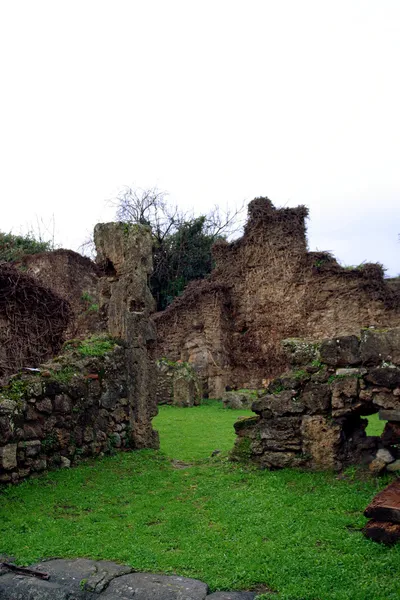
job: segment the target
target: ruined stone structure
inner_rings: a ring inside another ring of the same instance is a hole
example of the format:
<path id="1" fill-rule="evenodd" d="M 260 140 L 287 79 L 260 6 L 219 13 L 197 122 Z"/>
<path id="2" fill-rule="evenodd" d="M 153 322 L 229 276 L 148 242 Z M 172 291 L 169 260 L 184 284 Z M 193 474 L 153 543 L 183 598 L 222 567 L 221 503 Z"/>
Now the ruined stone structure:
<path id="1" fill-rule="evenodd" d="M 178 362 L 176 363 L 161 359 L 156 362 L 157 370 L 157 381 L 156 392 L 157 404 L 166 404 L 184 407 L 192 407 L 200 404 L 202 396 L 202 392 L 201 383 L 195 370 L 187 363 Z"/>
<path id="2" fill-rule="evenodd" d="M 7 263 L 1 263 L 0 268 L 0 381 L 22 366 L 31 366 L 58 352 L 62 345 L 71 314 L 69 303 L 64 300 L 50 289 L 39 284 L 36 280 Z"/>
<path id="3" fill-rule="evenodd" d="M 305 337 L 313 340 L 339 335 L 355 334 L 364 326 L 388 327 L 400 325 L 399 287 L 385 282 L 381 266 L 367 264 L 357 268 L 342 268 L 329 253 L 307 251 L 305 229 L 306 207 L 276 209 L 267 198 L 258 198 L 249 203 L 249 216 L 243 237 L 232 243 L 218 242 L 213 249 L 215 267 L 209 279 L 192 283 L 170 307 L 155 316 L 158 338 L 155 356 L 191 362 L 203 379 L 209 396 L 221 397 L 226 386 L 258 389 L 264 380 L 276 376 L 286 368 L 288 363 L 280 345 L 282 340 L 289 337 Z"/>
<path id="4" fill-rule="evenodd" d="M 18 265 L 21 270 L 34 278 L 40 285 L 49 289 L 64 300 L 68 302 L 71 310 L 70 318 L 65 335 L 66 340 L 79 336 L 83 338 L 91 333 L 100 331 L 104 328 L 98 308 L 98 280 L 103 274 L 100 268 L 90 259 L 70 250 L 58 249 L 58 250 L 25 256 Z"/>
<path id="5" fill-rule="evenodd" d="M 320 344 L 307 344 L 299 342 L 300 352 L 291 351 L 291 360 L 295 363 L 294 369 L 273 380 L 269 385 L 264 396 L 252 403 L 252 409 L 257 415 L 237 421 L 235 428 L 238 436 L 232 456 L 238 458 L 246 458 L 266 468 L 302 467 L 339 470 L 347 465 L 365 463 L 377 474 L 386 468 L 390 471 L 400 471 L 400 327 L 386 330 L 364 329 L 359 337 L 354 335 L 325 340 Z M 379 412 L 380 418 L 387 421 L 382 437 L 367 437 L 365 431 L 368 421 L 362 417 Z M 307 347 L 314 358 L 311 363 L 303 364 L 307 358 Z M 296 344 L 292 339 L 291 348 Z"/>
<path id="6" fill-rule="evenodd" d="M 66 353 L 45 365 L 29 364 L 28 367 L 40 367 L 37 372 L 26 371 L 10 379 L 0 390 L 0 482 L 18 481 L 34 472 L 59 465 L 67 466 L 81 456 L 96 455 L 113 447 L 128 446 L 135 449 L 158 447 L 158 434 L 152 428 L 151 422 L 157 411 L 155 388 L 155 366 L 149 355 L 149 349 L 155 339 L 154 327 L 149 318 L 155 304 L 146 283 L 152 268 L 151 237 L 147 228 L 112 223 L 97 225 L 95 232 L 100 267 L 103 274 L 98 280 L 96 291 L 104 337 L 95 337 L 86 342 L 74 340 L 66 345 Z M 58 295 L 57 301 L 66 304 Z M 52 297 L 56 295 L 48 290 Z"/>

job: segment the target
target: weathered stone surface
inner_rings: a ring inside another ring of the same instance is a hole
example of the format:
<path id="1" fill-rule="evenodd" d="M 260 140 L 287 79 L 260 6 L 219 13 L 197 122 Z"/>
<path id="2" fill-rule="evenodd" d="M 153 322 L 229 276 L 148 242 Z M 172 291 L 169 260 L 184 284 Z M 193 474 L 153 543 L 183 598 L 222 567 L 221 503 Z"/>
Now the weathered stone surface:
<path id="1" fill-rule="evenodd" d="M 361 337 L 360 351 L 362 360 L 364 364 L 373 365 L 379 364 L 382 362 L 387 362 L 400 365 L 400 327 L 383 330 L 368 329 L 363 331 Z"/>
<path id="2" fill-rule="evenodd" d="M 397 388 L 400 384 L 400 368 L 394 366 L 384 366 L 376 367 L 369 369 L 368 373 L 365 377 L 366 381 L 376 385 L 383 386 L 389 388 Z"/>
<path id="3" fill-rule="evenodd" d="M 30 440 L 32 441 L 27 441 L 22 443 L 22 445 L 25 449 L 26 457 L 29 458 L 36 457 L 41 451 L 41 444 L 40 440 Z"/>
<path id="4" fill-rule="evenodd" d="M 395 461 L 387 465 L 387 471 L 392 472 L 396 472 L 400 471 L 400 460 L 395 460 Z"/>
<path id="5" fill-rule="evenodd" d="M 172 576 L 155 575 L 146 573 L 134 573 L 113 579 L 103 596 L 104 599 L 115 600 L 119 599 L 126 600 L 134 597 L 137 600 L 204 600 L 207 595 L 208 589 L 207 585 L 199 581 L 182 577 Z"/>
<path id="6" fill-rule="evenodd" d="M 256 414 L 262 414 L 263 418 L 270 419 L 270 418 L 288 416 L 301 414 L 304 410 L 304 404 L 297 398 L 295 393 L 286 390 L 275 394 L 268 394 L 257 400 L 252 403 L 251 408 Z"/>
<path id="7" fill-rule="evenodd" d="M 71 410 L 71 401 L 69 397 L 65 394 L 61 394 L 63 395 L 56 395 L 54 399 L 54 411 L 59 412 L 65 414 L 69 413 Z"/>
<path id="8" fill-rule="evenodd" d="M 341 377 L 337 379 L 331 384 L 332 394 L 332 416 L 337 417 L 351 414 L 353 412 L 359 412 L 362 404 L 358 396 L 359 388 L 359 381 L 356 377 L 350 376 L 348 377 Z"/>
<path id="9" fill-rule="evenodd" d="M 320 384 L 311 382 L 307 383 L 301 396 L 300 401 L 305 405 L 306 409 L 309 414 L 324 414 L 329 411 L 331 402 L 331 393 L 328 384 Z"/>
<path id="10" fill-rule="evenodd" d="M 400 444 L 400 423 L 387 422 L 381 437 L 382 442 L 386 445 L 395 445 Z M 381 416 L 381 412 L 385 414 L 389 413 L 390 416 L 391 411 L 382 411 L 379 413 Z M 400 410 L 398 414 L 400 422 Z"/>
<path id="11" fill-rule="evenodd" d="M 49 414 L 51 414 L 53 410 L 52 401 L 48 398 L 44 398 L 43 400 L 36 402 L 35 406 L 38 411 L 43 412 Z"/>
<path id="12" fill-rule="evenodd" d="M 302 366 L 310 363 L 318 357 L 318 344 L 314 342 L 298 338 L 288 338 L 281 341 L 281 344 L 290 364 L 294 366 Z"/>
<path id="13" fill-rule="evenodd" d="M 8 398 L 4 398 L 0 396 L 0 415 L 8 415 L 12 414 L 17 411 L 18 407 L 17 402 L 13 400 Z"/>
<path id="14" fill-rule="evenodd" d="M 392 545 L 400 540 L 400 524 L 395 523 L 371 520 L 367 523 L 363 529 L 363 532 L 366 537 L 374 541 L 386 544 L 387 545 Z"/>
<path id="15" fill-rule="evenodd" d="M 359 345 L 361 344 L 355 334 L 350 336 L 343 336 L 336 338 L 322 341 L 320 347 L 320 355 L 321 361 L 331 366 L 338 367 L 345 367 L 353 365 L 357 365 L 361 363 L 361 358 Z"/>
<path id="16" fill-rule="evenodd" d="M 251 408 L 252 404 L 257 396 L 257 392 L 252 390 L 243 390 L 239 391 L 225 391 L 222 397 L 222 401 L 225 408 L 236 410 L 249 409 Z"/>
<path id="17" fill-rule="evenodd" d="M 387 464 L 384 460 L 377 458 L 376 458 L 372 460 L 368 466 L 369 470 L 371 474 L 377 476 L 381 474 L 386 468 L 386 464 Z"/>
<path id="18" fill-rule="evenodd" d="M 0 448 L 0 468 L 6 470 L 10 470 L 17 467 L 17 444 L 16 443 L 12 444 L 9 444 Z"/>
<path id="19" fill-rule="evenodd" d="M 383 391 L 379 393 L 372 393 L 372 400 L 374 405 L 380 408 L 389 409 L 394 409 L 392 410 L 400 409 L 400 398 L 396 397 L 391 392 Z"/>
<path id="20" fill-rule="evenodd" d="M 259 456 L 257 456 L 257 462 L 263 467 L 270 469 L 279 469 L 300 466 L 305 463 L 301 459 L 298 452 L 269 451 L 265 451 Z"/>
<path id="21" fill-rule="evenodd" d="M 389 451 L 389 450 L 381 448 L 382 449 L 379 449 L 376 455 L 376 458 L 382 460 L 387 464 L 394 462 L 395 459 Z"/>
<path id="22" fill-rule="evenodd" d="M 252 430 L 260 421 L 260 417 L 258 416 L 252 416 L 250 417 L 242 417 L 237 420 L 234 424 L 234 426 L 235 430 L 238 435 L 244 434 L 247 430 Z"/>
<path id="23" fill-rule="evenodd" d="M 379 521 L 389 521 L 395 523 L 400 523 L 400 479 L 397 479 L 382 491 L 376 495 L 364 512 L 364 515 L 369 518 Z"/>
<path id="24" fill-rule="evenodd" d="M 109 600 L 169 600 L 204 600 L 208 597 L 212 600 L 252 600 L 258 595 L 254 592 L 218 592 L 208 595 L 208 586 L 201 581 L 177 576 L 166 576 L 157 574 L 133 572 L 131 567 L 105 561 L 97 561 L 85 559 L 56 559 L 38 563 L 29 567 L 31 570 L 49 574 L 50 579 L 46 581 L 33 576 L 21 575 L 4 568 L 0 569 L 0 600 L 88 600 L 97 598 Z M 15 562 L 12 557 L 0 556 L 0 561 Z"/>
<path id="25" fill-rule="evenodd" d="M 279 417 L 281 418 L 268 419 L 264 420 L 258 431 L 258 436 L 264 449 L 269 450 L 274 450 L 277 452 L 281 452 L 289 450 L 301 450 L 301 439 L 300 435 L 301 417 Z"/>
<path id="26" fill-rule="evenodd" d="M 310 462 L 313 468 L 318 469 L 338 469 L 342 466 L 338 459 L 338 450 L 341 440 L 341 430 L 340 426 L 329 421 L 324 417 L 319 415 L 313 416 L 305 415 L 302 420 L 301 430 L 303 439 L 303 447 L 302 445 L 303 454 L 310 456 Z"/>

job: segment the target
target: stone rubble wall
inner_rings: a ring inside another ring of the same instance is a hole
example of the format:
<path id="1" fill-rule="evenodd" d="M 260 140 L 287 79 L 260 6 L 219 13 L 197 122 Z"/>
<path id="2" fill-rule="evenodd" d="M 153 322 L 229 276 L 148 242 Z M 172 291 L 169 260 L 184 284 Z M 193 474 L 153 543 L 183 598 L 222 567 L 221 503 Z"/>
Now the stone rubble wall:
<path id="1" fill-rule="evenodd" d="M 161 359 L 156 362 L 157 370 L 157 388 L 156 392 L 157 404 L 165 404 L 183 407 L 192 407 L 200 404 L 202 396 L 202 390 L 201 383 L 196 373 L 188 363 L 174 362 Z"/>
<path id="2" fill-rule="evenodd" d="M 73 351 L 73 347 L 79 348 L 79 340 L 68 343 L 66 354 L 40 368 L 38 372 L 24 371 L 8 380 L 0 391 L 0 482 L 15 482 L 34 473 L 58 466 L 68 466 L 82 456 L 96 456 L 115 447 L 146 448 L 159 448 L 158 433 L 152 429 L 152 419 L 157 413 L 156 392 L 156 368 L 149 352 L 155 341 L 155 330 L 150 318 L 154 302 L 147 284 L 152 265 L 151 234 L 147 228 L 120 223 L 98 224 L 95 231 L 99 268 L 103 274 L 98 280 L 96 291 L 102 325 L 103 334 L 117 342 L 113 351 L 100 356 L 90 356 L 83 360 L 78 350 Z M 28 367 L 40 367 L 36 363 Z"/>
<path id="3" fill-rule="evenodd" d="M 217 242 L 213 249 L 215 268 L 207 280 L 192 283 L 167 309 L 154 317 L 158 335 L 154 356 L 190 362 L 202 377 L 210 397 L 221 398 L 226 386 L 257 389 L 262 386 L 262 381 L 276 376 L 289 366 L 280 344 L 282 340 L 293 337 L 317 340 L 335 336 L 357 334 L 362 327 L 400 327 L 400 298 L 396 286 L 384 279 L 380 265 L 362 265 L 357 268 L 342 268 L 332 256 L 325 252 L 308 252 L 305 231 L 306 207 L 276 209 L 267 198 L 258 198 L 249 203 L 249 216 L 243 237 L 231 243 Z"/>
<path id="4" fill-rule="evenodd" d="M 386 469 L 390 471 L 400 471 L 400 327 L 386 330 L 364 329 L 359 337 L 354 335 L 325 340 L 319 344 L 300 340 L 287 340 L 284 345 L 289 354 L 293 369 L 270 382 L 263 397 L 253 402 L 252 409 L 257 415 L 236 421 L 235 428 L 237 437 L 232 454 L 232 458 L 249 460 L 267 468 L 296 467 L 339 470 L 348 465 L 361 463 L 368 464 L 372 472 L 378 473 Z M 365 431 L 368 421 L 362 418 L 379 412 L 380 417 L 387 421 L 382 437 L 368 437 Z"/>
<path id="5" fill-rule="evenodd" d="M 85 457 L 96 456 L 111 452 L 115 448 L 135 448 L 135 423 L 134 408 L 128 398 L 128 375 L 126 365 L 127 349 L 115 343 L 114 349 L 102 356 L 82 358 L 75 352 L 69 352 L 43 366 L 36 374 L 24 372 L 10 379 L 9 383 L 0 390 L 0 483 L 16 482 L 38 472 L 59 467 L 68 467 Z"/>

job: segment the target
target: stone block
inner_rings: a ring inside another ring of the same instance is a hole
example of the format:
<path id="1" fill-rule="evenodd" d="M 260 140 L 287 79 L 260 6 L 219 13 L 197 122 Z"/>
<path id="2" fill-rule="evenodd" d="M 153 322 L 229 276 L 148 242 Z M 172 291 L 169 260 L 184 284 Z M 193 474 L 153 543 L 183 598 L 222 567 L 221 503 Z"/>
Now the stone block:
<path id="1" fill-rule="evenodd" d="M 400 327 L 383 330 L 379 330 L 371 329 L 363 330 L 361 338 L 360 351 L 363 363 L 369 365 L 377 365 L 383 362 L 388 362 L 400 366 Z"/>
<path id="2" fill-rule="evenodd" d="M 13 444 L 9 444 L 0 448 L 0 468 L 6 470 L 11 470 L 17 467 L 17 443 Z"/>
<path id="3" fill-rule="evenodd" d="M 312 467 L 316 469 L 332 469 L 339 470 L 342 466 L 338 456 L 341 445 L 341 426 L 328 421 L 325 417 L 319 415 L 313 416 L 305 415 L 302 420 L 301 431 L 303 438 L 303 454 L 309 456 L 309 460 Z"/>
<path id="4" fill-rule="evenodd" d="M 332 339 L 324 340 L 320 346 L 320 357 L 322 362 L 330 366 L 339 367 L 345 367 L 361 364 L 360 343 L 358 339 L 354 334 L 349 336 L 343 336 Z"/>
<path id="5" fill-rule="evenodd" d="M 41 451 L 41 444 L 40 440 L 32 440 L 22 443 L 25 448 L 25 453 L 27 458 L 32 458 L 37 456 Z"/>
<path id="6" fill-rule="evenodd" d="M 312 382 L 306 383 L 306 385 L 300 399 L 309 414 L 324 414 L 329 412 L 331 404 L 331 392 L 328 384 L 320 384 Z"/>
<path id="7" fill-rule="evenodd" d="M 378 450 L 376 457 L 377 459 L 382 460 L 387 464 L 393 463 L 395 459 L 389 451 L 389 450 L 382 448 Z"/>
<path id="8" fill-rule="evenodd" d="M 304 405 L 300 398 L 297 398 L 293 392 L 285 390 L 276 394 L 268 394 L 252 403 L 251 408 L 255 413 L 263 415 L 261 416 L 266 419 L 301 414 L 304 410 Z"/>
<path id="9" fill-rule="evenodd" d="M 14 413 L 18 410 L 18 406 L 16 401 L 6 398 L 0 396 L 0 415 L 10 415 Z"/>
<path id="10" fill-rule="evenodd" d="M 261 442 L 264 449 L 273 450 L 279 452 L 291 450 L 297 451 L 301 449 L 301 435 L 300 431 L 301 421 L 301 417 L 280 417 L 261 421 L 258 433 Z"/>
<path id="11" fill-rule="evenodd" d="M 53 410 L 52 401 L 48 398 L 44 398 L 44 399 L 38 402 L 36 402 L 36 409 L 41 412 L 48 414 L 51 414 Z"/>
<path id="12" fill-rule="evenodd" d="M 294 366 L 303 366 L 318 358 L 318 343 L 297 338 L 289 338 L 282 340 L 281 344 L 282 348 L 287 357 L 290 364 Z"/>
<path id="13" fill-rule="evenodd" d="M 374 405 L 380 408 L 387 409 L 400 410 L 400 398 L 395 396 L 391 393 L 385 392 L 380 393 L 373 393 L 372 399 Z"/>
<path id="14" fill-rule="evenodd" d="M 63 414 L 67 414 L 71 412 L 71 400 L 67 395 L 63 394 L 59 395 L 56 395 L 54 399 L 54 409 L 55 411 Z"/>
<path id="15" fill-rule="evenodd" d="M 375 367 L 369 370 L 368 374 L 365 377 L 366 381 L 375 385 L 386 387 L 391 389 L 396 388 L 400 386 L 400 368 L 393 365 L 389 366 L 385 366 Z"/>
<path id="16" fill-rule="evenodd" d="M 225 408 L 236 410 L 250 409 L 254 400 L 257 395 L 256 391 L 248 390 L 242 391 L 232 391 L 224 392 L 222 399 Z"/>

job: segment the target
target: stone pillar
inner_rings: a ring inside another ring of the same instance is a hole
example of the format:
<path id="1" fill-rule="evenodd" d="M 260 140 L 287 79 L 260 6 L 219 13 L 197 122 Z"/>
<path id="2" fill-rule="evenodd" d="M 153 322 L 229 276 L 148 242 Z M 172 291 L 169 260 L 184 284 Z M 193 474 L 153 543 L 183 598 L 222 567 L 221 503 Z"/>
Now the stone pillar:
<path id="1" fill-rule="evenodd" d="M 149 348 L 155 341 L 155 329 L 149 317 L 156 307 L 148 285 L 148 279 L 153 267 L 152 258 L 152 242 L 150 229 L 144 226 L 121 223 L 97 224 L 94 231 L 94 238 L 97 250 L 97 261 L 106 274 L 101 279 L 99 285 L 99 295 L 100 309 L 105 317 L 109 334 L 126 342 L 126 360 L 128 376 L 128 396 L 131 418 L 131 445 L 135 448 L 159 448 L 158 433 L 152 429 L 151 420 L 157 414 L 155 366 L 149 355 Z"/>

